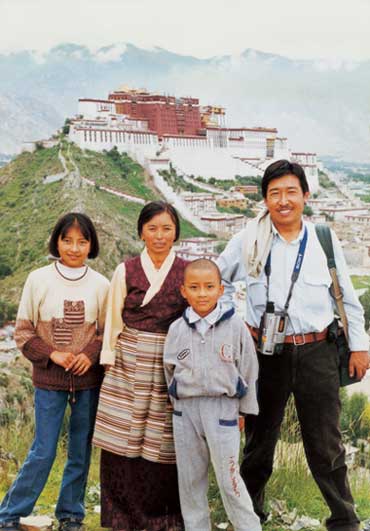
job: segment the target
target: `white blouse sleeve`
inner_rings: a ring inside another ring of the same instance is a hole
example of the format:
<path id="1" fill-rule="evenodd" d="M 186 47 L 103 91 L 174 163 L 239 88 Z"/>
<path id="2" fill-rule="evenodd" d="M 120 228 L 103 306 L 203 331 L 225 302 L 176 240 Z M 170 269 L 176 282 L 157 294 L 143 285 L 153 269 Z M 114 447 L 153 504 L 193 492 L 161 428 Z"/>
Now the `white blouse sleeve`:
<path id="1" fill-rule="evenodd" d="M 100 358 L 100 363 L 106 365 L 114 365 L 115 361 L 115 348 L 118 336 L 122 332 L 124 325 L 122 318 L 122 311 L 124 306 L 124 302 L 127 294 L 125 265 L 121 262 L 117 267 L 113 275 L 109 290 L 105 323 L 104 332 L 103 345 Z"/>

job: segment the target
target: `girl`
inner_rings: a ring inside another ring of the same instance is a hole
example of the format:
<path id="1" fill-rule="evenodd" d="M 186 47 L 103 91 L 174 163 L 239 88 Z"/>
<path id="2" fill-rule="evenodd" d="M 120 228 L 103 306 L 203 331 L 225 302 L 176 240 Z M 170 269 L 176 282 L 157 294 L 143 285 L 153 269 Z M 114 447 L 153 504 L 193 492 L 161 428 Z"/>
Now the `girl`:
<path id="1" fill-rule="evenodd" d="M 91 441 L 102 374 L 98 361 L 100 352 L 106 301 L 109 284 L 106 278 L 90 268 L 85 262 L 87 258 L 96 258 L 100 249 L 95 229 L 91 221 L 85 214 L 69 213 L 59 220 L 53 230 L 49 245 L 49 252 L 59 260 L 34 271 L 27 277 L 18 311 L 15 334 L 16 345 L 33 364 L 33 381 L 35 388 L 35 437 L 31 448 L 17 477 L 0 505 L 0 527 L 8 531 L 18 531 L 20 517 L 29 515 L 44 487 L 56 455 L 56 449 L 66 407 L 70 403 L 68 459 L 65 467 L 55 514 L 59 521 L 59 531 L 79 531 L 84 517 L 84 497 L 91 452 Z"/>

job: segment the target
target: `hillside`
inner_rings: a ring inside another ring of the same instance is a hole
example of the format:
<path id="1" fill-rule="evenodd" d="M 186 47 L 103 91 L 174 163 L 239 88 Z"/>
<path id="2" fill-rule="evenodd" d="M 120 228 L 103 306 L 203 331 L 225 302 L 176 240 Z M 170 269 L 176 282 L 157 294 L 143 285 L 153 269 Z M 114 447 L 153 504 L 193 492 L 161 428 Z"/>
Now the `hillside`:
<path id="1" fill-rule="evenodd" d="M 1 298 L 11 302 L 16 302 L 25 278 L 30 271 L 47 263 L 47 244 L 50 233 L 58 217 L 67 212 L 75 210 L 86 212 L 94 221 L 97 227 L 101 243 L 101 253 L 92 266 L 109 277 L 119 261 L 138 252 L 143 247 L 136 234 L 136 221 L 142 205 L 111 194 L 99 188 L 105 186 L 121 192 L 141 198 L 146 201 L 160 198 L 160 194 L 154 187 L 149 177 L 140 166 L 127 156 L 116 153 L 101 154 L 93 152 L 84 152 L 62 141 L 55 147 L 48 149 L 38 149 L 33 153 L 23 153 L 0 170 L 0 288 Z M 182 237 L 200 234 L 196 229 L 186 222 L 182 222 Z M 59 178 L 64 171 L 65 177 L 55 182 L 47 182 Z"/>

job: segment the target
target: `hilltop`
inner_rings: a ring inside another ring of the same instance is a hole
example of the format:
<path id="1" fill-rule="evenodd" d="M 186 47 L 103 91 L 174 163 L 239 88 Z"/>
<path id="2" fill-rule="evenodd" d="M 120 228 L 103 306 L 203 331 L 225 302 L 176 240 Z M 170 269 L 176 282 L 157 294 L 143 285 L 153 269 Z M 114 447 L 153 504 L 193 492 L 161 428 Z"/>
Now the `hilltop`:
<path id="1" fill-rule="evenodd" d="M 24 152 L 0 170 L 0 286 L 1 298 L 11 302 L 17 302 L 21 288 L 28 273 L 33 269 L 48 264 L 47 242 L 57 218 L 66 212 L 75 210 L 87 213 L 95 222 L 101 242 L 100 256 L 92 263 L 93 267 L 109 277 L 117 264 L 123 259 L 140 251 L 142 245 L 136 233 L 136 222 L 139 212 L 146 201 L 161 198 L 160 192 L 154 188 L 150 177 L 141 166 L 124 154 L 120 155 L 116 152 L 102 153 L 84 151 L 62 140 L 51 148 L 38 147 L 34 153 Z M 202 234 L 183 220 L 182 225 L 182 237 Z M 104 186 L 117 192 L 140 199 L 133 201 L 105 191 Z"/>

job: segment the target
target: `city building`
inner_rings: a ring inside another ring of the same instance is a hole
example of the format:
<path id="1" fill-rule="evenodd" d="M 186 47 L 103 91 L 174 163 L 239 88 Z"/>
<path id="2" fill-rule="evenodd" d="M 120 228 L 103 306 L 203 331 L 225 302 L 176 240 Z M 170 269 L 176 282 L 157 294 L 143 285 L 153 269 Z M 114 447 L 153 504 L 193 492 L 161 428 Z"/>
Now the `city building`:
<path id="1" fill-rule="evenodd" d="M 193 260 L 201 258 L 205 258 L 213 260 L 217 260 L 218 254 L 215 249 L 218 243 L 219 243 L 217 239 L 214 239 L 202 237 L 198 237 L 196 238 L 192 238 L 181 240 L 178 245 L 173 248 L 178 256 L 186 260 Z"/>
<path id="2" fill-rule="evenodd" d="M 224 207 L 228 208 L 233 207 L 243 210 L 247 207 L 247 199 L 241 194 L 237 194 L 236 192 L 236 194 L 225 197 L 220 198 L 216 200 L 216 204 L 220 207 Z"/>
<path id="3" fill-rule="evenodd" d="M 257 185 L 237 185 L 231 189 L 232 191 L 239 192 L 243 194 L 257 194 L 259 191 L 259 189 Z"/>

